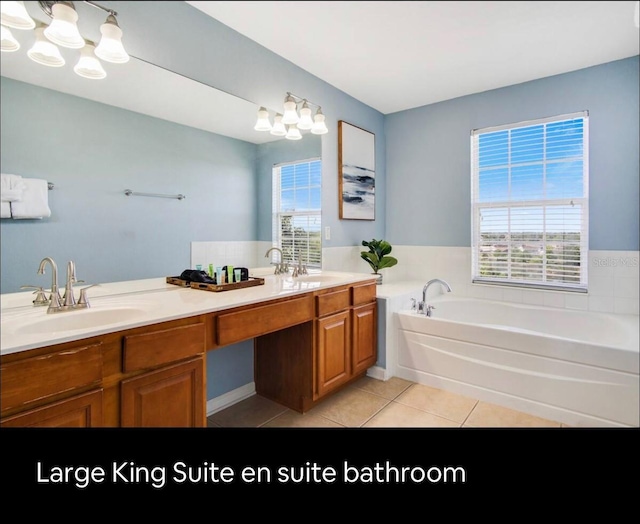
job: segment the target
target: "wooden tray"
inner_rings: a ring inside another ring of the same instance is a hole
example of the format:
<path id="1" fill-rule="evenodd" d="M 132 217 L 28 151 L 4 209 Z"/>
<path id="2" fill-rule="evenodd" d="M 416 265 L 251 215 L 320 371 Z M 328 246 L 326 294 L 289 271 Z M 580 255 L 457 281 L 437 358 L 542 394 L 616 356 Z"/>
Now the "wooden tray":
<path id="1" fill-rule="evenodd" d="M 244 281 L 224 284 L 213 284 L 198 282 L 192 282 L 180 279 L 179 277 L 166 277 L 166 282 L 183 287 L 190 287 L 196 289 L 218 292 L 262 285 L 265 283 L 265 279 L 257 277 L 249 277 L 249 279 Z"/>

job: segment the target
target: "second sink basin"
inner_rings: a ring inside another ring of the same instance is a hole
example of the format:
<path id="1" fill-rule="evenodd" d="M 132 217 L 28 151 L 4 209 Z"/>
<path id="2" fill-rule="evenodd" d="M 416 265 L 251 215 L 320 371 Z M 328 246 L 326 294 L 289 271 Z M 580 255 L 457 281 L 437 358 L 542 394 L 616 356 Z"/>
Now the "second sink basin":
<path id="1" fill-rule="evenodd" d="M 321 283 L 337 281 L 348 279 L 351 275 L 347 273 L 337 274 L 324 273 L 316 274 L 311 273 L 306 275 L 301 275 L 297 277 L 293 277 L 293 279 L 298 281 L 305 282 L 317 282 Z"/>
<path id="2" fill-rule="evenodd" d="M 339 280 L 343 277 L 339 277 L 332 275 L 303 275 L 296 277 L 292 277 L 296 280 L 306 282 L 327 282 Z"/>
<path id="3" fill-rule="evenodd" d="M 18 323 L 13 331 L 17 334 L 38 334 L 51 333 L 101 327 L 126 321 L 130 321 L 142 316 L 146 313 L 144 309 L 132 307 L 116 307 L 118 308 L 98 309 L 87 309 L 48 314 L 43 318 L 25 320 Z"/>

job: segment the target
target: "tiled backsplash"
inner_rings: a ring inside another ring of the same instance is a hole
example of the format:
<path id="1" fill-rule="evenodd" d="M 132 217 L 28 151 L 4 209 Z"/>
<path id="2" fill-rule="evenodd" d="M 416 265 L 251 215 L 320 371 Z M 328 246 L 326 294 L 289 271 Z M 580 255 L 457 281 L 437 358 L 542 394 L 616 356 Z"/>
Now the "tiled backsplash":
<path id="1" fill-rule="evenodd" d="M 640 299 L 640 253 L 636 251 L 589 251 L 589 292 L 585 294 L 537 290 L 490 285 L 472 284 L 470 275 L 471 261 L 471 248 L 456 247 L 394 246 L 392 253 L 399 261 L 396 266 L 381 270 L 386 285 L 406 281 L 427 281 L 433 278 L 442 278 L 449 283 L 456 295 L 561 308 L 623 314 L 638 314 Z M 360 257 L 361 246 L 323 249 L 323 265 L 324 269 L 363 272 L 369 272 L 369 267 Z"/>
<path id="2" fill-rule="evenodd" d="M 636 251 L 589 251 L 589 292 L 585 294 L 472 284 L 470 278 L 471 248 L 461 247 L 394 246 L 392 254 L 400 261 L 396 266 L 381 270 L 386 285 L 406 281 L 427 281 L 433 278 L 441 278 L 447 281 L 457 295 L 536 305 L 622 314 L 638 314 L 640 299 L 640 253 Z M 264 258 L 264 254 L 271 246 L 271 242 L 193 242 L 191 250 L 192 267 L 202 263 L 204 268 L 210 263 L 217 265 L 233 264 L 237 266 L 256 267 L 269 266 L 270 260 Z M 347 247 L 323 248 L 323 269 L 328 270 L 364 273 L 371 273 L 370 267 L 360 257 L 361 245 Z"/>

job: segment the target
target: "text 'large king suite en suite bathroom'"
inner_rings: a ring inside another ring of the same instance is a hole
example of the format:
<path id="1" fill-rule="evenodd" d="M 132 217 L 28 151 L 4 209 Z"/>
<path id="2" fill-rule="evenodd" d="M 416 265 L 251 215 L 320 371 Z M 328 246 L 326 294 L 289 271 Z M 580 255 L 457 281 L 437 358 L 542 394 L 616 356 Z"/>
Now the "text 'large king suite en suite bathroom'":
<path id="1" fill-rule="evenodd" d="M 386 460 L 383 483 L 434 484 L 445 481 L 448 469 L 433 470 L 391 436 L 468 444 L 491 429 L 491 435 L 626 435 L 640 428 L 639 343 L 640 262 L 639 239 L 639 2 L 430 2 L 2 1 L 1 94 L 1 424 L 3 435 L 27 443 L 42 427 L 56 441 L 70 429 L 73 438 L 111 437 L 179 431 L 200 443 L 233 437 L 327 438 L 335 450 L 375 449 L 356 469 L 314 470 L 313 456 L 292 458 L 281 485 L 318 475 L 315 483 L 381 482 L 372 462 Z M 50 468 L 81 463 L 55 455 L 23 475 L 40 490 L 56 484 L 78 490 L 79 478 Z M 153 485 L 153 468 L 129 458 L 128 477 L 115 462 L 93 477 L 94 490 L 111 474 L 111 484 Z M 162 491 L 169 484 L 214 482 L 211 456 L 197 455 L 201 465 L 184 464 L 152 489 Z M 401 452 L 408 470 L 388 461 Z"/>

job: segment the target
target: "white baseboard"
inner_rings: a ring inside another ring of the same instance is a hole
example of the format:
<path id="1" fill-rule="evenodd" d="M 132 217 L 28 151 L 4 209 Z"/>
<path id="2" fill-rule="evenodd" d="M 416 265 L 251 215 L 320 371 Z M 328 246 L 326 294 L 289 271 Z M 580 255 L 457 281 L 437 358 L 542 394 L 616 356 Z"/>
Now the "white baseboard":
<path id="1" fill-rule="evenodd" d="M 391 376 L 386 369 L 378 366 L 373 366 L 368 369 L 366 375 L 373 378 L 384 381 L 388 380 Z"/>
<path id="2" fill-rule="evenodd" d="M 207 400 L 207 416 L 209 416 L 251 396 L 255 395 L 255 385 L 254 381 L 217 397 Z"/>

